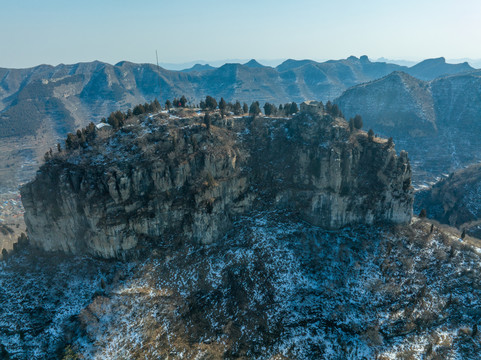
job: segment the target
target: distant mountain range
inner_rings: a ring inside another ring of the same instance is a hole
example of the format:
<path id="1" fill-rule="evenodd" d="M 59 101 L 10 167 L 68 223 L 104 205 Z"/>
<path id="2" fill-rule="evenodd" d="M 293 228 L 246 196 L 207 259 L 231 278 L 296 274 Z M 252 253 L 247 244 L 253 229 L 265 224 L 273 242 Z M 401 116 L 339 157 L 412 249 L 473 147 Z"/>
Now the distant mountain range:
<path id="1" fill-rule="evenodd" d="M 345 91 L 340 97 L 335 100 L 347 117 L 351 117 L 358 113 L 363 116 L 365 126 L 387 134 L 395 135 L 428 136 L 434 135 L 437 130 L 448 128 L 465 129 L 471 132 L 477 132 L 481 131 L 481 70 L 460 74 L 440 77 L 430 81 L 423 81 L 402 72 L 394 72 L 380 79 L 355 86 Z"/>
<path id="2" fill-rule="evenodd" d="M 427 179 L 433 174 L 439 175 L 443 173 L 450 172 L 481 159 L 481 120 L 481 70 L 440 77 L 430 81 L 423 81 L 399 71 L 373 81 L 355 86 L 347 90 L 336 101 L 347 118 L 362 114 L 365 129 L 371 128 L 376 132 L 393 137 L 405 149 L 409 152 L 418 182 L 420 174 L 425 173 Z M 424 62 L 412 68 L 416 72 L 425 69 L 431 74 L 438 60 L 433 60 L 431 64 Z"/>
<path id="3" fill-rule="evenodd" d="M 342 60 L 333 60 L 321 63 L 310 60 L 287 60 L 275 68 L 264 66 L 254 60 L 242 64 L 232 63 L 216 68 L 206 65 L 197 65 L 182 71 L 169 71 L 151 64 L 136 64 L 128 62 L 120 62 L 114 66 L 99 62 L 52 66 L 43 65 L 28 69 L 0 69 L 0 137 L 19 136 L 34 133 L 44 121 L 52 121 L 57 132 L 63 134 L 91 120 L 97 121 L 111 111 L 126 109 L 140 103 L 158 98 L 162 101 L 185 95 L 193 105 L 208 95 L 232 101 L 250 102 L 254 101 L 280 103 L 310 99 L 326 101 L 338 96 L 349 87 L 383 77 L 394 71 L 405 71 L 423 79 L 431 79 L 446 74 L 454 74 L 475 70 L 467 64 L 448 64 L 441 58 L 424 61 L 410 68 L 381 62 L 370 62 L 366 55 L 360 58 L 352 57 Z"/>
<path id="4" fill-rule="evenodd" d="M 10 176 L 20 164 L 37 161 L 42 154 L 59 139 L 63 139 L 68 132 L 84 126 L 91 121 L 97 122 L 116 109 L 124 111 L 136 105 L 158 98 L 161 102 L 185 95 L 190 104 L 196 104 L 207 95 L 231 101 L 238 100 L 249 104 L 253 101 L 266 102 L 277 104 L 295 101 L 299 103 L 308 99 L 327 101 L 339 97 L 346 89 L 362 83 L 371 82 L 395 72 L 404 72 L 429 80 L 448 74 L 470 73 L 475 70 L 467 64 L 447 64 L 443 58 L 427 60 L 411 67 L 382 62 L 371 62 L 366 55 L 358 58 L 352 56 L 346 59 L 321 62 L 310 60 L 287 60 L 275 67 L 265 66 L 254 60 L 243 63 L 228 63 L 217 68 L 207 65 L 197 65 L 182 71 L 172 71 L 150 64 L 136 64 L 124 61 L 114 65 L 97 62 L 53 66 L 43 65 L 26 69 L 0 69 L 0 136 L 6 149 L 0 147 L 0 186 L 4 173 Z M 437 122 L 433 120 L 432 112 L 423 100 L 419 100 L 425 112 L 422 117 L 425 131 L 436 128 Z M 423 83 L 415 79 L 410 81 L 419 94 L 423 93 Z M 469 79 L 471 75 L 464 75 L 459 82 Z M 23 151 L 27 145 L 32 146 L 28 152 Z M 456 76 L 451 80 L 437 80 L 457 82 Z M 20 142 L 14 147 L 12 141 Z M 19 140 L 26 136 L 29 140 Z"/>

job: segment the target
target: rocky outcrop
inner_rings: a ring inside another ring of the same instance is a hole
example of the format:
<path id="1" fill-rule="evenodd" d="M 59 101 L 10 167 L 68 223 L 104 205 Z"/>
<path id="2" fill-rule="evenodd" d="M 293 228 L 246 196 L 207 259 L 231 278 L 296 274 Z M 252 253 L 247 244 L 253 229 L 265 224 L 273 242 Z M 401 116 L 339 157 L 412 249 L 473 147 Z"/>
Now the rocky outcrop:
<path id="1" fill-rule="evenodd" d="M 378 138 L 369 139 L 365 132 L 351 133 L 344 119 L 308 114 L 300 114 L 295 119 L 284 121 L 256 121 L 251 125 L 250 148 L 251 169 L 255 184 L 277 206 L 298 212 L 303 219 L 320 226 L 334 229 L 355 223 L 369 224 L 385 221 L 397 223 L 409 222 L 411 215 L 411 171 L 406 152 L 397 157 L 393 144 L 384 139 Z"/>
<path id="2" fill-rule="evenodd" d="M 202 243 L 208 243 L 222 235 L 228 226 L 230 216 L 244 212 L 249 198 L 246 193 L 247 181 L 241 170 L 242 155 L 237 148 L 226 143 L 233 142 L 232 135 L 221 129 L 210 132 L 198 124 L 189 128 L 161 127 L 150 133 L 139 127 L 134 130 L 120 131 L 106 141 L 101 149 L 85 151 L 81 154 L 68 154 L 51 161 L 41 168 L 35 180 L 22 188 L 22 201 L 29 209 L 25 217 L 31 241 L 47 250 L 60 250 L 77 254 L 85 252 L 108 258 L 118 256 L 125 250 L 151 243 L 165 244 L 170 235 L 176 235 L 176 242 L 185 238 Z"/>
<path id="3" fill-rule="evenodd" d="M 301 114 L 291 119 L 253 118 L 228 118 L 215 120 L 213 126 L 206 127 L 199 118 L 181 119 L 149 118 L 133 121 L 107 139 L 96 138 L 82 149 L 56 155 L 41 168 L 35 180 L 21 189 L 30 241 L 47 250 L 59 250 L 75 254 L 88 253 L 107 258 L 120 256 L 128 250 L 172 245 L 179 242 L 209 243 L 219 240 L 237 217 L 255 209 L 275 208 L 292 211 L 311 223 L 328 228 L 339 228 L 350 224 L 384 222 L 404 223 L 410 220 L 412 213 L 411 171 L 406 152 L 397 157 L 392 143 L 380 138 L 370 138 L 363 132 L 351 133 L 345 120 L 322 114 Z"/>
<path id="4" fill-rule="evenodd" d="M 431 188 L 420 192 L 417 199 L 416 206 L 418 210 L 423 208 L 427 210 L 428 217 L 435 219 L 439 221 L 459 228 L 466 229 L 469 234 L 481 238 L 481 164 L 474 164 L 465 169 L 453 173 L 448 177 L 438 182 Z"/>

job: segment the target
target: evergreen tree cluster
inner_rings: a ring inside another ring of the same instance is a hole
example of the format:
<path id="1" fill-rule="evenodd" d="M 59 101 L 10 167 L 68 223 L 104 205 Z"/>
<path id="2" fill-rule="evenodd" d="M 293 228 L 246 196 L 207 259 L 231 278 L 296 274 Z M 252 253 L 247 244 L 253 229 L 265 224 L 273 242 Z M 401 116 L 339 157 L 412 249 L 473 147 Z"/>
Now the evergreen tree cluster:
<path id="1" fill-rule="evenodd" d="M 205 99 L 200 101 L 199 106 L 202 111 L 212 111 L 218 108 L 223 118 L 227 113 L 231 113 L 237 116 L 247 114 L 253 116 L 257 116 L 261 111 L 261 107 L 259 101 L 253 101 L 250 106 L 244 102 L 242 105 L 238 100 L 235 103 L 227 102 L 222 97 L 219 102 L 214 98 L 207 95 Z M 299 112 L 299 107 L 295 102 L 282 104 L 277 107 L 276 105 L 266 102 L 263 107 L 265 116 L 290 116 L 295 113 Z"/>
<path id="2" fill-rule="evenodd" d="M 133 115 L 137 116 L 146 113 L 150 113 L 161 110 L 162 107 L 157 99 L 154 100 L 154 101 L 150 103 L 140 104 L 136 105 L 133 109 L 131 113 L 130 112 L 130 108 L 127 112 L 124 120 L 132 116 Z M 123 125 L 122 123 L 121 126 Z"/>
<path id="3" fill-rule="evenodd" d="M 149 113 L 161 110 L 161 106 L 158 100 L 156 99 L 150 103 L 140 104 L 136 105 L 132 110 L 128 109 L 126 113 L 119 111 L 115 111 L 110 114 L 107 119 L 102 117 L 101 122 L 106 123 L 113 127 L 115 129 L 119 129 L 124 125 L 126 120 L 134 116 L 140 115 L 145 113 Z M 68 133 L 65 142 L 65 150 L 74 150 L 81 147 L 84 148 L 96 137 L 96 129 L 95 125 L 92 121 L 86 128 L 78 129 L 75 134 L 73 133 Z M 52 152 L 51 150 L 44 155 L 46 160 L 52 156 Z M 57 144 L 58 152 L 61 152 L 61 145 Z"/>
<path id="4" fill-rule="evenodd" d="M 218 107 L 220 111 L 222 116 L 224 116 L 229 113 L 233 113 L 235 115 L 242 115 L 247 113 L 249 108 L 245 102 L 242 106 L 238 100 L 234 104 L 230 102 L 226 102 L 222 97 L 218 104 L 216 99 L 210 96 L 206 96 L 205 100 L 201 100 L 199 106 L 203 111 L 213 111 Z"/>
<path id="5" fill-rule="evenodd" d="M 93 122 L 90 122 L 86 128 L 76 130 L 76 134 L 70 133 L 67 134 L 67 138 L 65 142 L 65 150 L 73 150 L 77 149 L 81 147 L 83 148 L 87 147 L 89 143 L 95 139 L 96 135 L 96 128 Z M 61 152 L 61 148 L 60 144 L 57 144 L 57 148 L 59 152 Z M 50 155 L 52 155 L 51 150 L 50 151 Z"/>
<path id="6" fill-rule="evenodd" d="M 363 127 L 363 123 L 361 115 L 357 114 L 356 114 L 354 118 L 350 118 L 348 123 L 351 131 L 352 132 L 355 130 L 359 130 Z"/>
<path id="7" fill-rule="evenodd" d="M 266 116 L 290 116 L 300 111 L 299 110 L 297 103 L 293 102 L 284 104 L 284 105 L 280 104 L 278 108 L 276 105 L 266 102 L 264 105 L 264 112 Z"/>
<path id="8" fill-rule="evenodd" d="M 223 118 L 227 113 L 231 113 L 237 116 L 241 115 L 248 114 L 254 117 L 261 113 L 260 103 L 254 100 L 249 107 L 245 102 L 241 104 L 238 100 L 235 103 L 227 102 L 222 97 L 219 102 L 211 96 L 207 96 L 204 100 L 200 101 L 199 107 L 205 112 L 212 111 L 218 108 Z M 147 113 L 151 113 L 161 110 L 162 106 L 156 98 L 152 103 L 138 104 L 132 109 L 128 109 L 127 112 L 117 111 L 112 112 L 107 118 L 102 118 L 100 122 L 107 123 L 115 129 L 123 127 L 127 119 Z M 94 124 L 90 123 L 86 128 L 79 130 L 75 133 L 68 133 L 65 142 L 65 150 L 72 150 L 88 146 L 89 141 L 95 138 L 96 128 Z M 298 105 L 294 102 L 279 105 L 279 106 L 266 102 L 263 107 L 265 116 L 291 116 L 299 111 Z M 183 95 L 178 99 L 176 98 L 171 102 L 168 98 L 165 103 L 165 109 L 169 111 L 172 107 L 179 108 L 187 107 L 188 99 Z M 324 108 L 321 102 L 321 106 L 325 111 L 333 116 L 343 116 L 338 106 L 328 101 Z M 350 119 L 350 125 L 354 128 L 362 128 L 362 118 L 357 114 L 354 119 Z M 206 125 L 210 127 L 211 120 L 209 116 L 203 118 Z M 52 156 L 51 150 L 45 154 L 46 159 Z M 58 152 L 61 152 L 61 146 L 57 143 Z"/>
<path id="9" fill-rule="evenodd" d="M 173 107 L 180 108 L 185 108 L 187 104 L 187 100 L 185 96 L 183 94 L 182 97 L 180 99 L 174 98 L 173 103 L 172 102 Z M 170 101 L 168 100 L 166 101 L 169 101 L 170 104 Z M 167 102 L 165 103 L 167 104 Z"/>
<path id="10" fill-rule="evenodd" d="M 324 109 L 326 112 L 328 114 L 334 117 L 341 117 L 343 118 L 344 116 L 337 104 L 334 104 L 329 101 L 328 101 L 325 106 Z"/>
<path id="11" fill-rule="evenodd" d="M 103 118 L 102 117 L 101 122 L 107 123 L 113 127 L 114 129 L 118 129 L 124 125 L 125 121 L 133 116 L 137 116 L 146 113 L 150 113 L 161 110 L 161 106 L 158 100 L 156 99 L 150 103 L 140 104 L 136 105 L 132 110 L 128 109 L 126 113 L 119 111 L 112 112 L 107 119 Z"/>

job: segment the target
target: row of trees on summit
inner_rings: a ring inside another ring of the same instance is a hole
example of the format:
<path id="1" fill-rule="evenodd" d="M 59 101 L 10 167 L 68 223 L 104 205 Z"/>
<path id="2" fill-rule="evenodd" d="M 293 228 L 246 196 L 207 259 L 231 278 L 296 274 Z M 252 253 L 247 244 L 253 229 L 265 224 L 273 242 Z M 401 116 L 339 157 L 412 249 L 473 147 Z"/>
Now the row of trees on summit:
<path id="1" fill-rule="evenodd" d="M 252 102 L 250 106 L 244 102 L 242 105 L 238 100 L 235 103 L 227 102 L 222 97 L 219 102 L 211 96 L 206 96 L 205 100 L 201 100 L 197 107 L 204 111 L 212 111 L 219 109 L 222 116 L 231 113 L 237 116 L 248 114 L 252 116 L 256 116 L 261 113 L 261 107 L 258 101 Z M 107 123 L 115 128 L 121 127 L 126 119 L 134 115 L 140 115 L 144 113 L 149 113 L 159 111 L 163 108 L 156 98 L 152 103 L 148 103 L 136 105 L 132 110 L 129 109 L 126 114 L 120 111 L 112 112 L 107 119 L 103 118 L 101 121 Z M 299 108 L 296 102 L 277 105 L 266 102 L 263 107 L 265 116 L 290 116 L 299 112 Z M 166 100 L 164 108 L 169 111 L 174 108 L 188 108 L 186 96 L 183 96 L 179 99 L 175 98 L 172 102 L 170 100 Z M 321 101 L 321 109 L 327 113 L 335 117 L 344 117 L 337 104 L 333 104 L 329 100 L 324 107 Z M 362 129 L 362 120 L 359 114 L 352 120 L 354 124 L 353 128 Z"/>
<path id="2" fill-rule="evenodd" d="M 208 118 L 208 113 L 219 109 L 220 113 L 222 117 L 230 113 L 238 116 L 248 114 L 253 117 L 258 116 L 261 112 L 261 107 L 258 101 L 252 102 L 250 106 L 245 102 L 241 104 L 238 100 L 234 103 L 226 102 L 222 97 L 219 102 L 214 98 L 210 96 L 206 96 L 206 98 L 199 103 L 198 108 L 205 112 L 205 116 Z M 101 122 L 108 124 L 115 129 L 121 128 L 129 118 L 147 113 L 157 112 L 163 109 L 159 101 L 156 99 L 149 103 L 139 104 L 128 110 L 125 113 L 121 111 L 114 111 L 106 118 L 102 118 Z M 76 149 L 80 147 L 84 147 L 95 138 L 96 129 L 95 124 L 91 122 L 86 128 L 77 130 L 76 133 L 69 133 L 65 142 L 65 148 L 68 150 Z M 277 105 L 266 102 L 262 107 L 266 116 L 291 116 L 299 111 L 298 105 L 294 102 Z M 324 105 L 321 101 L 320 106 L 320 110 L 334 117 L 344 117 L 338 106 L 329 101 Z M 166 99 L 164 109 L 169 111 L 173 108 L 186 108 L 188 101 L 184 95 L 178 99 L 176 97 L 172 102 Z M 361 116 L 357 115 L 348 121 L 351 131 L 357 129 L 361 129 L 363 125 Z M 52 149 L 45 154 L 46 160 L 53 155 Z M 57 144 L 58 152 L 61 152 L 61 145 Z"/>

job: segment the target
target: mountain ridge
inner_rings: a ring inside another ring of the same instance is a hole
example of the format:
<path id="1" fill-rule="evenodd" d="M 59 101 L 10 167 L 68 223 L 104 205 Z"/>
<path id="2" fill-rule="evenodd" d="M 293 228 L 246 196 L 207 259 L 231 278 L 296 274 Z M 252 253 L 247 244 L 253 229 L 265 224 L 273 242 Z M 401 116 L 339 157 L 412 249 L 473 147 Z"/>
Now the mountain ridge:
<path id="1" fill-rule="evenodd" d="M 393 71 L 405 68 L 392 64 L 371 62 L 365 55 L 360 58 L 352 57 L 341 60 L 333 60 L 322 63 L 310 60 L 288 60 L 274 68 L 255 63 L 254 67 L 239 64 L 225 64 L 217 68 L 206 71 L 170 71 L 152 64 L 136 64 L 125 60 L 112 65 L 98 61 L 56 66 L 42 65 L 27 69 L 0 69 L 0 134 L 4 147 L 0 147 L 0 188 L 11 189 L 16 187 L 16 181 L 31 177 L 33 166 L 21 167 L 23 163 L 39 162 L 46 151 L 70 132 L 85 126 L 91 121 L 98 122 L 105 114 L 119 110 L 124 111 L 140 103 L 150 102 L 157 97 L 162 103 L 167 99 L 173 100 L 185 95 L 189 104 L 195 104 L 209 95 L 229 101 L 252 102 L 283 104 L 294 101 L 299 103 L 305 100 L 314 99 L 325 101 L 341 95 L 348 87 L 387 75 Z M 23 151 L 29 146 L 28 155 Z M 18 142 L 26 145 L 18 148 Z"/>
<path id="2" fill-rule="evenodd" d="M 370 128 L 385 136 L 392 136 L 410 155 L 414 170 L 414 182 L 418 185 L 427 185 L 441 176 L 481 160 L 478 149 L 481 145 L 481 124 L 478 120 L 481 116 L 481 70 L 476 70 L 464 73 L 442 76 L 430 81 L 423 81 L 406 74 L 396 77 L 396 73 L 367 83 L 355 86 L 347 90 L 335 101 L 348 118 L 358 114 L 362 116 L 365 128 Z"/>

